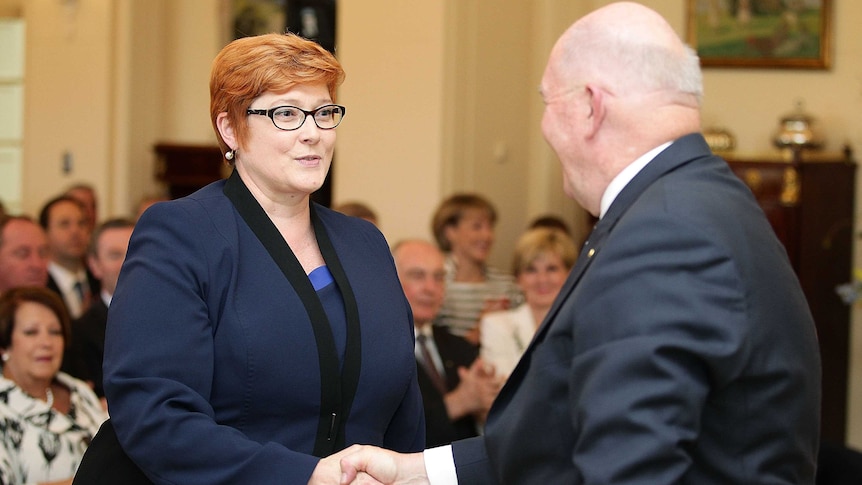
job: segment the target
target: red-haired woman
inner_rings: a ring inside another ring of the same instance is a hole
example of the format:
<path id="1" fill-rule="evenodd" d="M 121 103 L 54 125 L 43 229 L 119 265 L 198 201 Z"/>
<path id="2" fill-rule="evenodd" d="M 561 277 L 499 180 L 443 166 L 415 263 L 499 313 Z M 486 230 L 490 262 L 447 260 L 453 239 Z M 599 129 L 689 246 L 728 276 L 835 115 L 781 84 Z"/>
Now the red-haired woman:
<path id="1" fill-rule="evenodd" d="M 417 383 L 410 309 L 402 291 L 386 240 L 373 224 L 329 210 L 309 198 L 324 182 L 332 160 L 337 128 L 346 110 L 336 103 L 336 89 L 345 75 L 335 57 L 315 43 L 291 34 L 269 34 L 236 40 L 225 47 L 213 62 L 210 85 L 212 122 L 221 148 L 233 170 L 228 180 L 216 182 L 187 197 L 151 206 L 137 223 L 110 310 L 106 343 L 104 387 L 118 441 L 132 461 L 155 483 L 209 484 L 268 484 L 337 482 L 341 475 L 337 456 L 330 456 L 352 443 L 371 443 L 405 451 L 424 448 L 422 403 Z"/>

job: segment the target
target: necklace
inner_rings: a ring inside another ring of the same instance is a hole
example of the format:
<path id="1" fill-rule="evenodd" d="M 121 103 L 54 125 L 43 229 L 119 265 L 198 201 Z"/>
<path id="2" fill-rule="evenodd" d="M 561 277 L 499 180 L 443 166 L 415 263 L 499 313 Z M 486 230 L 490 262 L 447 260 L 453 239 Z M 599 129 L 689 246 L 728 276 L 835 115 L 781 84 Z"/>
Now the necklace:
<path id="1" fill-rule="evenodd" d="M 46 396 L 46 400 L 45 400 L 48 407 L 50 408 L 52 407 L 54 402 L 54 398 L 53 393 L 50 387 L 48 387 L 45 392 Z"/>

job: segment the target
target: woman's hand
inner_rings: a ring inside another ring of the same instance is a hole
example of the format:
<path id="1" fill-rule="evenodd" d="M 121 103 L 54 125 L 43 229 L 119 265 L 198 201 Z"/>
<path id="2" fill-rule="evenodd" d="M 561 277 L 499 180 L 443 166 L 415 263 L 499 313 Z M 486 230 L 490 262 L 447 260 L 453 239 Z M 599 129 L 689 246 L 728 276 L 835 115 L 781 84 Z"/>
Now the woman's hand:
<path id="1" fill-rule="evenodd" d="M 343 457 L 358 451 L 360 447 L 359 445 L 352 445 L 351 447 L 334 454 L 321 459 L 315 468 L 308 482 L 308 485 L 326 485 L 339 484 L 342 479 L 342 471 L 340 462 Z"/>

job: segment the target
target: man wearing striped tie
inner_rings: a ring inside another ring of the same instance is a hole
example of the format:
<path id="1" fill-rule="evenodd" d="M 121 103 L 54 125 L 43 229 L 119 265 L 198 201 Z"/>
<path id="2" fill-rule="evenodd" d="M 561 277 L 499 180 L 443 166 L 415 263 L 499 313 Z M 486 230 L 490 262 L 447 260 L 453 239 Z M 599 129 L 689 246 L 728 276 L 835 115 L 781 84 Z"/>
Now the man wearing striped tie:
<path id="1" fill-rule="evenodd" d="M 398 243 L 392 251 L 402 286 L 413 313 L 416 342 L 415 352 L 418 369 L 418 378 L 425 408 L 426 426 L 426 445 L 430 447 L 449 443 L 455 440 L 475 436 L 480 432 L 484 418 L 502 383 L 478 356 L 478 350 L 465 340 L 431 324 L 442 304 L 444 293 L 444 257 L 437 247 L 429 242 L 418 240 L 409 240 Z"/>

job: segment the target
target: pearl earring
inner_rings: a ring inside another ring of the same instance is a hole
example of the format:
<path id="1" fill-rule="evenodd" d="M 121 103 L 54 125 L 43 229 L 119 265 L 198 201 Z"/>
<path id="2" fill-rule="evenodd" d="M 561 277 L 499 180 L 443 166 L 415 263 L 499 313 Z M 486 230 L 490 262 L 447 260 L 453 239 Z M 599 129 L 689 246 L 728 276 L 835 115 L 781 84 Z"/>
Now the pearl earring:
<path id="1" fill-rule="evenodd" d="M 233 160 L 235 156 L 235 150 L 232 149 L 225 153 L 225 159 L 227 159 L 229 161 Z"/>
<path id="2" fill-rule="evenodd" d="M 3 362 L 7 362 L 9 360 L 9 356 L 8 353 L 3 353 L 2 356 L 2 360 Z"/>

